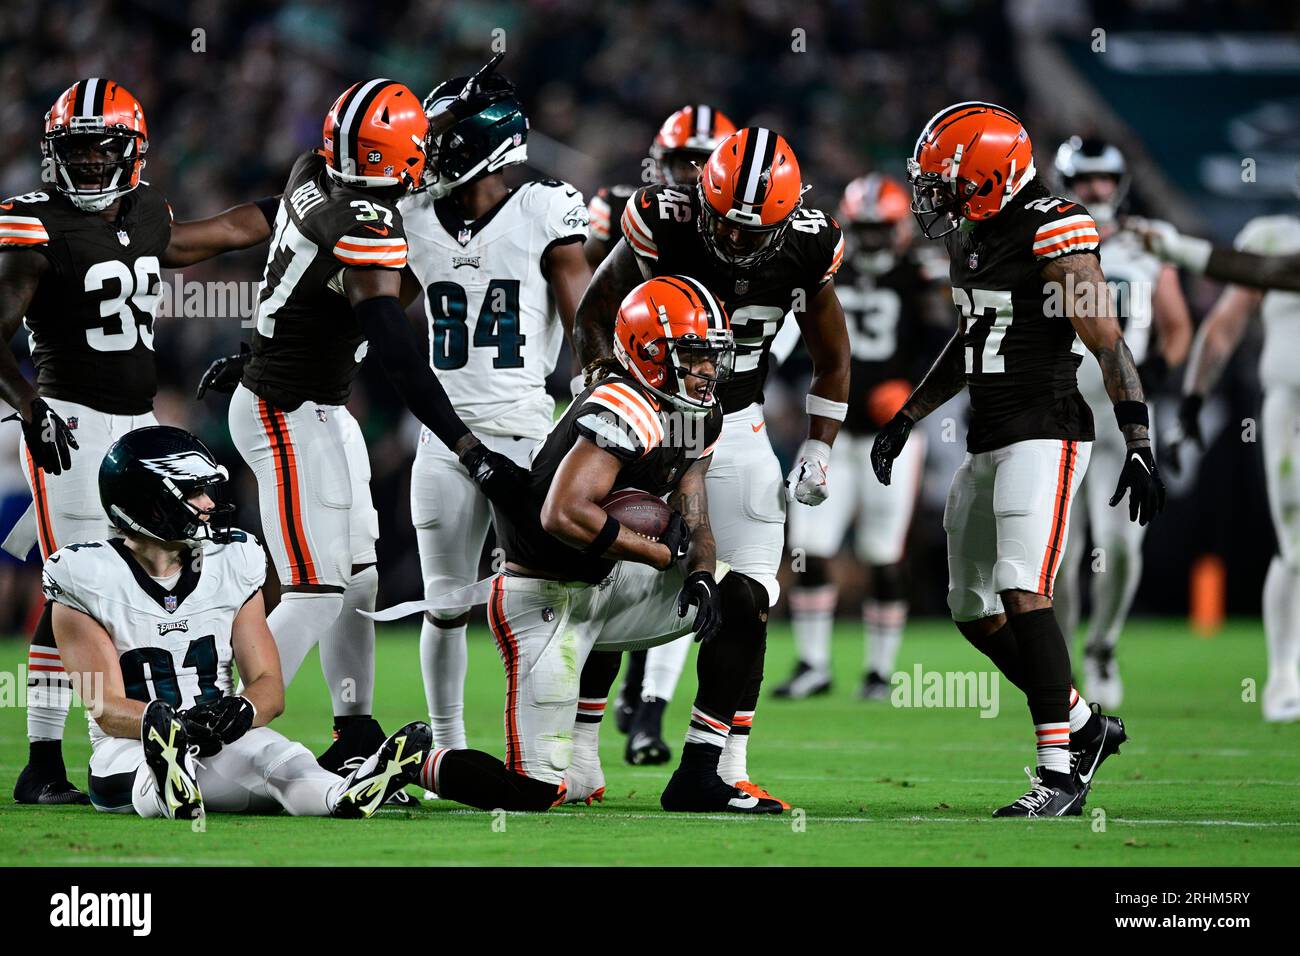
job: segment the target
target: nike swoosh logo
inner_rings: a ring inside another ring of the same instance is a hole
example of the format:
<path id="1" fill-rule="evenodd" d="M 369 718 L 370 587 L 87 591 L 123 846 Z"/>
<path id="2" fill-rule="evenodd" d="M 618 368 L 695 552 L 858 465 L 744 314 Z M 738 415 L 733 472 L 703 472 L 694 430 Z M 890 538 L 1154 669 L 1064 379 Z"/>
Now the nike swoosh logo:
<path id="1" fill-rule="evenodd" d="M 1103 726 L 1103 737 L 1097 749 L 1097 757 L 1085 775 L 1080 767 L 1078 774 L 1080 781 L 1085 784 L 1089 784 L 1094 775 L 1104 747 L 1108 733 L 1108 728 Z"/>
<path id="2" fill-rule="evenodd" d="M 379 228 L 371 226 L 365 226 L 365 228 L 381 236 L 387 236 L 390 232 L 388 227 Z"/>
<path id="3" fill-rule="evenodd" d="M 1078 203 L 1070 203 L 1059 206 L 1057 209 L 1058 212 L 1064 212 L 1076 207 Z"/>
<path id="4" fill-rule="evenodd" d="M 760 432 L 765 426 L 765 421 L 755 425 L 751 425 L 751 428 L 754 433 Z"/>
<path id="5" fill-rule="evenodd" d="M 1141 456 L 1134 452 L 1131 456 L 1131 460 L 1134 460 L 1138 462 L 1149 475 L 1151 470 L 1146 466 L 1145 462 Z"/>
<path id="6" fill-rule="evenodd" d="M 649 196 L 643 193 L 640 200 L 640 203 L 643 208 L 649 208 L 650 206 Z"/>

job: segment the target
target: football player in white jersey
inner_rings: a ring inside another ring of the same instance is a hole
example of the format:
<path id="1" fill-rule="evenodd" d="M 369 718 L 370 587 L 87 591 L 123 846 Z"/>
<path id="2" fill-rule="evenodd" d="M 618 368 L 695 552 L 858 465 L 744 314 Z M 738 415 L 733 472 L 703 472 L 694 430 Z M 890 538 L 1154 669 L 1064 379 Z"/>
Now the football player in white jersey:
<path id="1" fill-rule="evenodd" d="M 532 181 L 513 188 L 505 183 L 504 169 L 526 161 L 528 121 L 507 80 L 494 74 L 486 83 L 499 98 L 488 109 L 453 126 L 431 145 L 429 186 L 399 204 L 406 228 L 409 266 L 424 291 L 429 330 L 430 363 L 460 416 L 493 449 L 527 468 L 532 451 L 553 425 L 554 402 L 544 389 L 591 273 L 582 249 L 588 235 L 588 212 L 580 191 L 557 180 Z M 416 529 L 426 598 L 433 599 L 474 582 L 491 515 L 488 501 L 456 459 L 426 428 L 421 431 L 411 482 L 411 510 Z M 463 708 L 469 604 L 426 613 L 419 650 L 427 701 L 437 747 L 466 748 Z M 468 78 L 460 77 L 441 83 L 424 101 L 425 112 L 435 113 L 460 94 Z"/>
<path id="2" fill-rule="evenodd" d="M 368 817 L 416 775 L 429 750 L 431 731 L 425 723 L 411 723 L 397 732 L 346 778 L 321 768 L 305 746 L 289 740 L 266 725 L 284 710 L 284 691 L 277 649 L 265 619 L 262 595 L 267 560 L 257 539 L 229 527 L 233 506 L 215 503 L 227 474 L 197 438 L 173 426 L 150 426 L 129 432 L 112 445 L 99 470 L 100 497 L 110 521 L 123 536 L 65 546 L 47 558 L 43 586 L 52 607 L 55 638 L 69 673 L 77 675 L 87 704 L 92 749 L 88 792 L 97 810 L 193 820 L 209 810 L 225 812 L 284 810 L 294 815 Z M 235 692 L 231 664 L 238 667 L 243 685 Z"/>
<path id="3" fill-rule="evenodd" d="M 1101 264 L 1117 305 L 1122 331 L 1149 391 L 1155 388 L 1168 371 L 1186 361 L 1192 337 L 1191 317 L 1174 268 L 1145 251 L 1141 238 L 1117 225 L 1130 183 L 1123 153 L 1112 143 L 1074 136 L 1059 146 L 1054 164 L 1065 196 L 1084 205 L 1094 217 L 1100 238 Z M 1121 433 L 1101 428 L 1071 516 L 1065 562 L 1057 579 L 1054 607 L 1067 641 L 1073 638 L 1080 616 L 1080 564 L 1086 561 L 1095 568 L 1091 578 L 1092 611 L 1085 646 L 1083 670 L 1087 696 L 1109 712 L 1122 704 L 1122 687 L 1115 650 L 1141 576 L 1145 526 L 1129 520 L 1122 510 L 1107 505 L 1127 456 Z M 1096 358 L 1086 354 L 1077 372 L 1078 387 L 1099 420 L 1111 405 Z M 1093 548 L 1084 548 L 1090 536 Z"/>
<path id="4" fill-rule="evenodd" d="M 1178 434 L 1170 450 L 1176 455 L 1180 443 L 1190 440 L 1202 445 L 1198 416 L 1205 397 L 1215 385 L 1255 313 L 1260 315 L 1265 335 L 1258 371 L 1264 394 L 1261 416 L 1261 434 L 1269 503 L 1279 547 L 1264 582 L 1263 605 L 1268 654 L 1268 678 L 1261 700 L 1262 716 L 1269 722 L 1300 721 L 1300 471 L 1295 464 L 1300 458 L 1300 365 L 1295 356 L 1300 347 L 1300 291 L 1265 290 L 1284 277 L 1272 267 L 1300 257 L 1300 215 L 1263 216 L 1249 221 L 1236 238 L 1235 250 L 1222 250 L 1199 238 L 1182 236 L 1168 224 L 1144 224 L 1161 228 L 1152 250 L 1173 262 L 1210 275 L 1265 287 L 1228 286 L 1199 329 L 1183 385 L 1184 397 L 1179 410 Z M 1199 249 L 1204 255 L 1191 256 L 1184 248 Z M 1295 289 L 1296 268 L 1289 287 Z"/>

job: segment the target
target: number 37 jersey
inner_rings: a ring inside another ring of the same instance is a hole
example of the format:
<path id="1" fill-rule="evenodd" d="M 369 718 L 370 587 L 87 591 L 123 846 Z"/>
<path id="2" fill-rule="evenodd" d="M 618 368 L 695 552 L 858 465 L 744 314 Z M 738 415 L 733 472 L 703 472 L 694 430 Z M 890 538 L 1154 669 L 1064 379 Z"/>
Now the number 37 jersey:
<path id="1" fill-rule="evenodd" d="M 185 553 L 179 578 L 169 586 L 151 579 L 120 538 L 67 546 L 50 555 L 44 566 L 43 587 L 46 599 L 88 615 L 107 631 L 118 657 L 126 697 L 144 702 L 160 699 L 181 710 L 232 692 L 232 626 L 243 605 L 263 587 L 266 570 L 265 554 L 255 537 L 235 530 L 229 545 L 204 544 L 200 551 Z M 90 727 L 93 742 L 105 736 L 91 718 Z"/>
<path id="2" fill-rule="evenodd" d="M 425 306 L 429 327 L 430 363 L 461 418 L 474 430 L 492 434 L 543 438 L 553 425 L 554 401 L 545 393 L 545 379 L 554 370 L 564 333 L 553 307 L 543 260 L 554 246 L 587 240 L 588 214 L 581 192 L 559 180 L 542 180 L 522 184 L 479 220 L 465 221 L 450 198 L 435 200 L 417 193 L 400 204 L 410 247 L 410 266 L 425 293 Z"/>
<path id="3" fill-rule="evenodd" d="M 1094 440 L 1092 413 L 1077 387 L 1076 373 L 1085 351 L 1068 316 L 1066 296 L 1076 290 L 1057 289 L 1040 275 L 1047 262 L 1063 255 L 1096 255 L 1100 240 L 1092 217 L 1079 204 L 1048 195 L 1045 187 L 1031 182 L 1004 210 L 992 218 L 948 234 L 944 239 L 949 253 L 952 294 L 961 316 L 966 376 L 973 410 L 966 444 L 971 454 L 993 450 L 1016 442 L 1035 439 Z"/>
<path id="4" fill-rule="evenodd" d="M 171 239 L 171 213 L 165 199 L 144 183 L 123 198 L 115 220 L 77 209 L 64 195 L 53 190 L 28 193 L 0 203 L 0 250 L 33 249 L 48 262 L 25 316 L 41 395 L 84 405 L 106 414 L 138 415 L 150 412 L 156 388 L 156 368 L 153 347 L 154 319 L 161 283 L 160 260 Z"/>

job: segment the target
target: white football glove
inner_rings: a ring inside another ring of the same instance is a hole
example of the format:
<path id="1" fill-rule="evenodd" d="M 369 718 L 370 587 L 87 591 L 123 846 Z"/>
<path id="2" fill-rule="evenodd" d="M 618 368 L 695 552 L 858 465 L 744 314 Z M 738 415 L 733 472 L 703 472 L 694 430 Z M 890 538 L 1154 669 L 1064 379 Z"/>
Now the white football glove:
<path id="1" fill-rule="evenodd" d="M 1124 227 L 1141 238 L 1146 249 L 1155 256 L 1182 268 L 1203 274 L 1213 246 L 1208 240 L 1181 234 L 1173 224 L 1164 221 L 1137 217 L 1129 217 L 1124 220 Z"/>
<path id="2" fill-rule="evenodd" d="M 819 505 L 829 497 L 828 481 L 830 446 L 818 440 L 808 439 L 803 442 L 796 462 L 786 481 L 787 499 L 811 506 Z"/>

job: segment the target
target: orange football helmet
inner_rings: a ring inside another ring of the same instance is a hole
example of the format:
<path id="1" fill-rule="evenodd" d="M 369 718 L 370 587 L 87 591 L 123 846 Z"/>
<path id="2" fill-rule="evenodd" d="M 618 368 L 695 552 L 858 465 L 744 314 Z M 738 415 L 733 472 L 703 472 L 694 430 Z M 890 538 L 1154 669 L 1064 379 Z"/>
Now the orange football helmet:
<path id="1" fill-rule="evenodd" d="M 849 252 L 857 269 L 872 275 L 881 275 L 893 267 L 897 255 L 909 245 L 913 237 L 913 227 L 909 217 L 911 202 L 906 188 L 894 179 L 879 173 L 872 173 L 849 182 L 839 203 L 839 219 L 848 238 Z"/>
<path id="2" fill-rule="evenodd" d="M 795 213 L 801 207 L 804 188 L 795 154 L 784 137 L 766 128 L 748 127 L 730 135 L 715 149 L 702 171 L 697 185 L 700 207 L 697 223 L 706 246 L 725 262 L 740 268 L 750 268 L 769 258 L 779 250 Z"/>
<path id="3" fill-rule="evenodd" d="M 694 415 L 705 414 L 716 405 L 716 385 L 730 377 L 734 365 L 735 342 L 726 310 L 699 281 L 685 276 L 656 277 L 637 286 L 623 299 L 615 319 L 613 351 L 619 364 L 647 389 L 681 411 Z"/>
<path id="4" fill-rule="evenodd" d="M 324 121 L 323 144 L 328 174 L 334 180 L 354 187 L 375 188 L 399 186 L 408 192 L 422 184 L 428 149 L 428 121 L 419 98 L 405 85 L 383 78 L 376 78 L 353 85 L 335 101 Z"/>
<path id="5" fill-rule="evenodd" d="M 980 221 L 996 215 L 1035 174 L 1032 145 L 1026 129 L 1015 114 L 995 104 L 973 101 L 951 105 L 932 117 L 916 141 L 913 155 L 908 161 L 908 179 L 913 189 L 912 210 L 926 238 L 940 238 L 958 227 L 961 220 Z M 932 231 L 941 224 L 943 231 Z"/>
<path id="6" fill-rule="evenodd" d="M 656 135 L 649 151 L 661 181 L 669 185 L 692 185 L 698 180 L 699 168 L 724 138 L 737 130 L 734 123 L 723 113 L 706 104 L 686 105 L 667 118 Z"/>
<path id="7" fill-rule="evenodd" d="M 139 185 L 148 147 L 147 129 L 142 106 L 136 97 L 115 81 L 99 78 L 88 78 L 75 83 L 61 94 L 45 117 L 42 155 L 53 167 L 55 187 L 83 211 L 100 212 Z"/>

